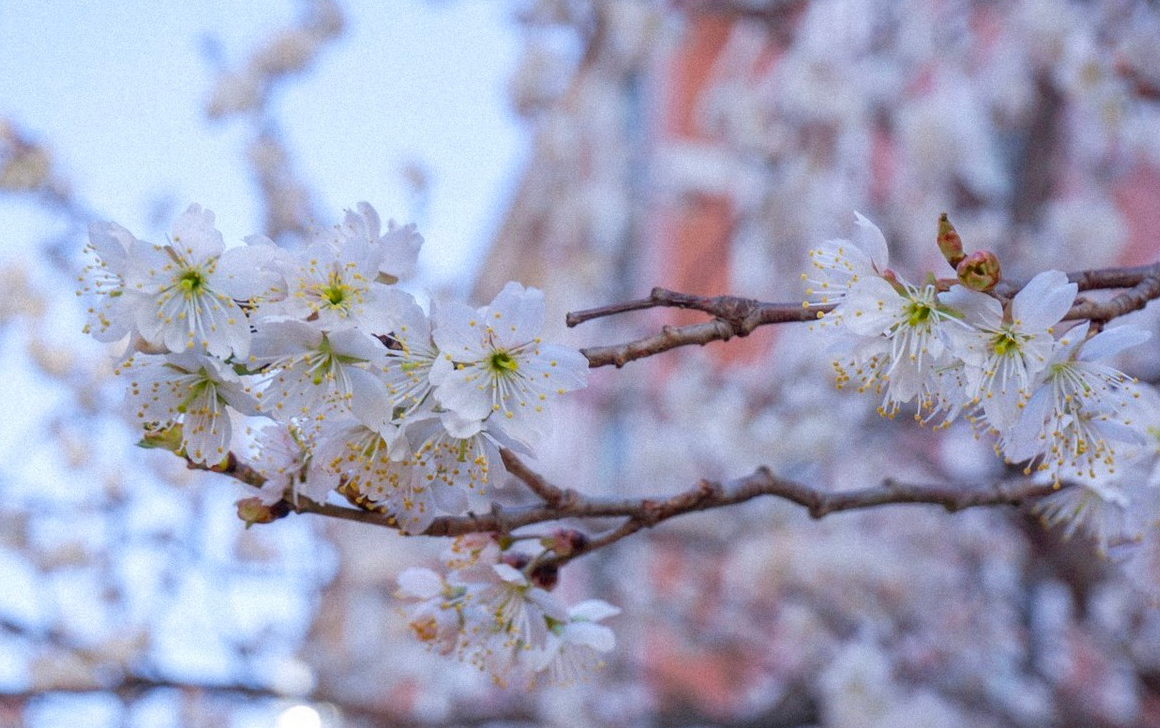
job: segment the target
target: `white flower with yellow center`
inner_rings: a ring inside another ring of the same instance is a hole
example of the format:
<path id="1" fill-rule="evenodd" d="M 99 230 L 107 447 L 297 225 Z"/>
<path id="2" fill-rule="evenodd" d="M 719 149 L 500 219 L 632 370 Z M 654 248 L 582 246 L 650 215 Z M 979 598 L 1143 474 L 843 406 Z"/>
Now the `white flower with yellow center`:
<path id="1" fill-rule="evenodd" d="M 406 421 L 418 412 L 431 410 L 431 395 L 433 388 L 429 375 L 439 353 L 431 337 L 431 320 L 418 304 L 412 301 L 400 307 L 398 318 L 388 340 L 386 368 L 384 378 L 396 409 L 396 419 Z"/>
<path id="2" fill-rule="evenodd" d="M 128 360 L 121 371 L 129 380 L 128 400 L 136 420 L 142 425 L 152 429 L 168 427 L 180 423 L 182 427 L 182 446 L 189 459 L 198 463 L 217 464 L 225 458 L 230 448 L 232 429 L 227 405 L 242 414 L 257 415 L 256 403 L 243 381 L 230 367 L 215 359 L 201 354 L 183 353 L 161 357 L 143 356 Z"/>
<path id="3" fill-rule="evenodd" d="M 1048 365 L 1055 351 L 1054 328 L 1069 310 L 1077 292 L 1077 284 L 1069 283 L 1065 274 L 1058 271 L 1046 271 L 1035 276 L 1011 301 L 1009 314 L 1005 315 L 1002 304 L 990 296 L 956 286 L 954 305 L 965 313 L 966 320 L 973 328 L 959 332 L 956 338 L 956 352 L 967 365 L 971 394 L 981 407 L 986 422 L 999 432 L 1005 432 L 1015 423 L 1038 381 L 1038 376 Z"/>
<path id="4" fill-rule="evenodd" d="M 1056 353 L 1042 374 L 1042 382 L 1028 401 L 1015 425 L 1004 436 L 1003 453 L 1012 462 L 1031 461 L 1034 469 L 1047 472 L 1057 479 L 1073 475 L 1089 478 L 1110 477 L 1115 473 L 1118 451 L 1145 442 L 1143 431 L 1133 426 L 1133 405 L 1140 396 L 1134 380 L 1123 373 L 1096 360 L 1113 356 L 1126 348 L 1147 341 L 1149 332 L 1130 326 L 1108 329 L 1088 339 L 1089 322 L 1085 322 L 1067 333 L 1060 341 Z"/>
<path id="5" fill-rule="evenodd" d="M 414 268 L 424 238 L 417 231 L 415 224 L 399 225 L 393 220 L 388 220 L 386 232 L 381 234 L 382 230 L 381 220 L 376 210 L 368 202 L 359 202 L 355 210 L 347 210 L 343 223 L 322 237 L 337 247 L 342 247 L 352 240 L 361 240 L 368 244 L 376 256 L 378 280 L 383 283 L 391 284 L 410 275 Z"/>
<path id="6" fill-rule="evenodd" d="M 82 295 L 94 294 L 98 297 L 88 309 L 88 319 L 84 331 L 94 336 L 100 342 L 114 342 L 135 330 L 135 306 L 145 302 L 140 299 L 141 294 L 125 288 L 125 279 L 130 267 L 130 253 L 137 240 L 127 229 L 113 222 L 92 222 L 89 227 L 89 242 L 86 246 L 86 252 L 92 252 L 97 260 L 87 266 L 79 279 L 82 286 L 78 293 Z"/>
<path id="7" fill-rule="evenodd" d="M 136 327 L 145 341 L 173 352 L 202 349 L 217 357 L 244 356 L 248 353 L 251 334 L 246 314 L 239 302 L 248 304 L 269 292 L 274 278 L 261 272 L 262 265 L 275 255 L 273 249 L 263 245 L 248 245 L 225 250 L 221 234 L 214 228 L 214 214 L 194 204 L 175 221 L 170 245 L 158 246 L 135 240 L 130 241 L 128 270 L 124 277 L 126 291 L 136 292 L 132 305 Z"/>
<path id="8" fill-rule="evenodd" d="M 365 239 L 358 237 L 343 240 L 341 245 L 317 241 L 295 256 L 285 258 L 275 264 L 286 280 L 286 298 L 269 308 L 269 313 L 305 320 L 325 331 L 356 327 L 373 334 L 387 334 L 393 327 L 399 310 L 413 299 L 405 292 L 377 283 L 380 251 Z"/>
<path id="9" fill-rule="evenodd" d="M 885 394 L 880 412 L 892 417 L 901 404 L 911 402 L 922 393 L 924 406 L 931 398 L 927 392 L 936 367 L 949 364 L 948 347 L 949 329 L 963 326 L 955 312 L 940 301 L 936 286 L 932 283 L 916 286 L 903 282 L 892 283 L 882 278 L 872 277 L 851 285 L 842 302 L 833 313 L 841 317 L 839 333 L 851 334 L 852 351 L 845 360 L 836 360 L 834 364 L 840 386 L 847 381 L 855 381 L 860 391 L 867 390 Z"/>
<path id="10" fill-rule="evenodd" d="M 884 395 L 881 413 L 893 417 L 900 405 L 920 398 L 922 407 L 932 408 L 937 397 L 932 391 L 934 373 L 938 367 L 949 364 L 948 329 L 962 326 L 959 315 L 941 301 L 938 288 L 932 280 L 918 287 L 900 279 L 887 269 L 889 260 L 885 238 L 879 229 L 864 216 L 857 214 L 856 241 L 833 240 L 811 252 L 815 272 L 806 293 L 817 302 L 835 304 L 835 308 L 819 318 L 818 327 L 841 337 L 834 345 L 843 352 L 835 357 L 834 366 L 839 387 L 851 382 L 860 390 Z"/>
<path id="11" fill-rule="evenodd" d="M 810 303 L 835 304 L 841 303 L 850 287 L 868 278 L 881 277 L 886 273 L 888 264 L 888 249 L 883 233 L 868 219 L 859 213 L 855 212 L 858 227 L 853 240 L 838 239 L 827 241 L 817 248 L 809 251 L 812 271 L 802 274 L 802 279 L 807 285 L 805 292 Z M 836 322 L 839 316 L 830 316 L 823 320 L 822 326 Z"/>
<path id="12" fill-rule="evenodd" d="M 261 407 L 264 414 L 283 421 L 295 418 L 304 423 L 325 418 L 330 407 L 337 406 L 370 427 L 378 428 L 391 420 L 392 406 L 385 383 L 377 376 L 386 362 L 386 348 L 379 340 L 357 329 L 348 329 L 325 333 L 305 322 L 286 320 L 267 320 L 260 325 L 248 363 L 252 371 L 261 371 L 266 374 L 266 387 L 260 394 Z"/>
<path id="13" fill-rule="evenodd" d="M 462 420 L 488 420 L 489 426 L 526 445 L 551 429 L 547 406 L 550 398 L 586 386 L 588 360 L 575 349 L 543 343 L 539 337 L 545 318 L 543 293 L 510 281 L 490 305 L 477 310 L 451 303 L 437 312 L 433 339 L 440 353 L 430 372 L 430 381 L 436 386 L 435 395 L 441 406 L 456 413 Z"/>
<path id="14" fill-rule="evenodd" d="M 353 497 L 363 504 L 380 507 L 393 516 L 395 524 L 405 533 L 421 533 L 439 513 L 457 510 L 458 500 L 448 487 L 426 480 L 410 455 L 406 437 L 391 425 L 373 429 L 349 417 L 328 420 L 317 437 L 309 479 L 321 490 L 317 483 L 329 483 L 329 489 L 340 488 L 345 495 Z"/>

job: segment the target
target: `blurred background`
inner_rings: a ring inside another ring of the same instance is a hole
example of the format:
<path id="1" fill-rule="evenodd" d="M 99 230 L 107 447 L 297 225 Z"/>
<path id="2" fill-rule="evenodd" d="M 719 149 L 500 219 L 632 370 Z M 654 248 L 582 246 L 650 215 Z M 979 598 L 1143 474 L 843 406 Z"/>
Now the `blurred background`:
<path id="1" fill-rule="evenodd" d="M 404 285 L 424 297 L 485 303 L 512 278 L 547 291 L 550 336 L 577 346 L 618 343 L 697 316 L 649 312 L 563 329 L 563 312 L 646 295 L 650 287 L 798 302 L 808 248 L 850 233 L 856 209 L 881 226 L 891 246 L 891 265 L 908 278 L 949 274 L 934 244 L 938 213 L 948 211 L 969 249 L 995 250 L 1009 276 L 1155 261 L 1160 243 L 1160 9 L 1155 2 L 795 0 L 501 0 L 112 3 L 6 1 L 0 7 L 0 589 L 0 726 L 648 726 L 1003 727 L 1160 726 L 1160 537 L 1105 554 L 1081 532 L 1069 539 L 1017 508 L 958 513 L 903 506 L 813 520 L 790 504 L 763 501 L 668 522 L 569 565 L 559 587 L 571 601 L 595 595 L 623 607 L 610 664 L 581 685 L 532 691 L 499 689 L 476 670 L 428 653 L 409 636 L 393 598 L 398 571 L 434 561 L 446 543 L 303 515 L 246 530 L 233 511 L 243 489 L 224 477 L 188 471 L 175 457 L 134 448 L 109 350 L 84 337 L 76 286 L 89 221 L 114 219 L 145 240 L 160 240 L 191 201 L 214 210 L 228 242 L 258 231 L 291 246 L 363 199 L 426 236 L 418 276 Z M 748 338 L 603 370 L 557 414 L 557 436 L 535 466 L 557 483 L 596 494 L 659 495 L 767 465 L 779 474 L 834 488 L 872 486 L 888 475 L 924 482 L 989 479 L 1003 472 L 988 443 L 963 426 L 937 433 L 877 417 L 874 400 L 835 390 L 823 346 L 796 327 L 766 328 Z M 1144 382 L 1160 382 L 1157 337 L 1121 364 Z M 1157 314 L 1144 310 L 1132 319 L 1157 333 Z"/>

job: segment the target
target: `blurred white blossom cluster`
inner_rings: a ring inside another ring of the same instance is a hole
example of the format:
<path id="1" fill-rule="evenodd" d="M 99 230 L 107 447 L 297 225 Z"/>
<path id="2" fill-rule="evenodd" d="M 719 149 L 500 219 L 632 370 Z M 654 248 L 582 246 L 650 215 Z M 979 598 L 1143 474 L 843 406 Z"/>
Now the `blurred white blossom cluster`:
<path id="1" fill-rule="evenodd" d="M 949 262 L 958 265 L 960 283 L 928 276 L 920 286 L 910 283 L 889 268 L 887 241 L 879 228 L 859 213 L 856 240 L 832 240 L 811 251 L 813 274 L 803 274 L 810 299 L 834 307 L 820 316 L 815 328 L 833 336 L 831 351 L 839 389 L 846 384 L 884 396 L 879 412 L 892 418 L 903 404 L 915 403 L 919 421 L 940 419 L 943 427 L 962 414 L 979 430 L 997 434 L 996 451 L 1010 463 L 1027 463 L 1023 472 L 1077 484 L 1038 504 L 1048 521 L 1088 525 L 1104 550 L 1111 540 L 1138 539 L 1158 515 L 1155 497 L 1133 503 L 1129 491 L 1138 478 L 1121 479 L 1127 464 L 1155 457 L 1156 439 L 1151 430 L 1156 396 L 1132 378 L 1101 362 L 1151 338 L 1149 332 L 1129 324 L 1100 330 L 1087 320 L 1073 325 L 1063 322 L 1077 296 L 1077 287 L 1063 272 L 1050 270 L 1037 274 L 1007 302 L 984 292 L 999 282 L 999 265 L 970 265 L 981 257 L 963 255 L 957 236 L 944 217 L 940 239 Z M 1107 515 L 1109 511 L 1132 514 L 1129 525 Z"/>

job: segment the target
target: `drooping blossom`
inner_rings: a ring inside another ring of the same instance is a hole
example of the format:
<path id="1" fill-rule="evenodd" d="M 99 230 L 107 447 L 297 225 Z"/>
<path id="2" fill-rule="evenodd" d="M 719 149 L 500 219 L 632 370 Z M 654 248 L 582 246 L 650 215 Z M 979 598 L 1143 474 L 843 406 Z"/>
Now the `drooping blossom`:
<path id="1" fill-rule="evenodd" d="M 602 600 L 594 599 L 581 602 L 569 608 L 566 621 L 551 624 L 545 647 L 534 656 L 532 668 L 535 673 L 544 673 L 551 684 L 567 685 L 582 681 L 592 672 L 603 665 L 602 654 L 609 652 L 615 647 L 615 635 L 609 627 L 597 623 L 602 620 L 619 614 L 621 610 Z"/>
<path id="2" fill-rule="evenodd" d="M 1026 403 L 1017 421 L 1003 437 L 1003 454 L 1012 462 L 1030 461 L 1036 470 L 1045 471 L 1057 480 L 1072 475 L 1094 479 L 1115 474 L 1118 452 L 1144 442 L 1143 435 L 1133 425 L 1133 404 L 1140 396 L 1134 381 L 1124 373 L 1097 361 L 1113 356 L 1126 348 L 1147 341 L 1149 332 L 1129 326 L 1108 329 L 1088 339 L 1089 323 L 1084 322 L 1067 333 L 1060 341 L 1055 353 L 1044 370 L 1041 383 Z"/>

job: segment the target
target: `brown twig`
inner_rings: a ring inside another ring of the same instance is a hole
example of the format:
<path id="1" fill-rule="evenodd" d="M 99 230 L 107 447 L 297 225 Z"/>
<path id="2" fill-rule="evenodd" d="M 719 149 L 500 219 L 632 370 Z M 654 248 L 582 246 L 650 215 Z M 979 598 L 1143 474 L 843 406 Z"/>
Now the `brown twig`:
<path id="1" fill-rule="evenodd" d="M 936 504 L 952 512 L 977 506 L 1016 505 L 1056 492 L 1055 486 L 1013 479 L 987 484 L 914 484 L 888 480 L 879 486 L 832 492 L 776 476 L 764 466 L 747 476 L 722 482 L 703 480 L 692 488 L 668 497 L 613 499 L 590 497 L 553 485 L 522 463 L 514 454 L 504 450 L 504 460 L 511 473 L 535 492 L 549 494 L 554 502 L 514 507 L 493 506 L 489 513 L 439 517 L 421 534 L 428 536 L 457 536 L 471 533 L 490 532 L 507 535 L 520 528 L 536 524 L 571 519 L 625 518 L 621 525 L 591 540 L 584 548 L 558 560 L 558 564 L 610 544 L 636 532 L 681 515 L 734 505 L 763 496 L 777 497 L 804 507 L 814 519 L 834 513 L 898 504 Z M 393 516 L 313 501 L 301 496 L 289 506 L 294 512 L 315 514 L 381 526 L 395 527 Z M 234 477 L 249 471 L 243 465 L 229 470 L 215 470 Z M 206 466 L 191 465 L 196 468 L 214 470 Z"/>
<path id="2" fill-rule="evenodd" d="M 567 498 L 571 492 L 562 490 L 547 482 L 544 478 L 527 467 L 511 450 L 504 448 L 501 452 L 501 457 L 508 472 L 513 475 L 526 485 L 549 506 L 557 506 Z"/>
<path id="3" fill-rule="evenodd" d="M 628 362 L 687 345 L 703 345 L 715 341 L 725 341 L 735 337 L 745 337 L 758 327 L 778 323 L 813 321 L 822 313 L 831 310 L 832 306 L 817 305 L 805 307 L 799 303 L 766 303 L 751 299 L 729 296 L 703 297 L 655 287 L 647 298 L 569 313 L 566 319 L 569 326 L 620 313 L 657 307 L 693 309 L 715 317 L 709 322 L 679 327 L 663 326 L 660 334 L 619 345 L 587 348 L 580 351 L 587 357 L 591 368 L 609 365 L 621 367 Z"/>
<path id="4" fill-rule="evenodd" d="M 1064 318 L 1068 320 L 1085 319 L 1097 322 L 1106 322 L 1134 311 L 1143 309 L 1150 301 L 1160 298 L 1160 270 L 1145 277 L 1129 289 L 1102 303 L 1087 301 L 1074 305 Z"/>
<path id="5" fill-rule="evenodd" d="M 660 333 L 621 344 L 586 348 L 580 351 L 588 358 L 590 368 L 613 365 L 619 368 L 632 361 L 662 353 L 678 347 L 693 345 L 703 346 L 711 342 L 746 336 L 760 326 L 811 321 L 834 307 L 821 305 L 804 306 L 796 303 L 771 303 L 731 296 L 702 297 L 655 287 L 648 297 L 570 313 L 566 317 L 567 326 L 575 326 L 588 321 L 631 311 L 662 307 L 698 310 L 714 317 L 711 321 L 679 327 L 663 326 Z M 1104 302 L 1083 301 L 1075 304 L 1063 319 L 1106 322 L 1144 307 L 1151 301 L 1160 298 L 1160 263 L 1126 268 L 1096 269 L 1069 274 L 1069 280 L 1076 283 L 1079 291 L 1129 289 L 1109 300 Z M 995 290 L 995 294 L 1008 299 L 1024 287 L 1027 281 L 1003 281 Z"/>

